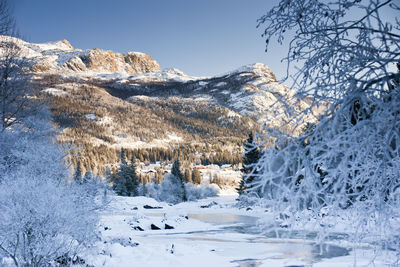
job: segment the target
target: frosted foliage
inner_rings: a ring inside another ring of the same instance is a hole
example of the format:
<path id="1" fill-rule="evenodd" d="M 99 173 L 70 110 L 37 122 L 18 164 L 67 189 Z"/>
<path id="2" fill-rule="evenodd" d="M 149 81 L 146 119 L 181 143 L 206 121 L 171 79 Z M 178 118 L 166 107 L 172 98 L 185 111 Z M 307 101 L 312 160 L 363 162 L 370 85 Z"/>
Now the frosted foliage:
<path id="1" fill-rule="evenodd" d="M 59 147 L 52 144 L 51 135 L 52 137 L 51 127 L 46 121 L 44 116 L 42 121 L 36 113 L 36 128 L 10 131 L 3 131 L 0 136 L 0 263 L 2 258 L 7 258 L 17 266 L 45 266 L 59 256 L 68 255 L 74 255 L 94 240 L 95 228 L 98 219 L 95 213 L 94 194 L 89 194 L 88 189 L 85 185 L 67 184 L 67 170 L 64 164 L 62 154 Z M 34 118 L 30 119 L 34 122 Z"/>
<path id="2" fill-rule="evenodd" d="M 209 197 L 213 197 L 217 196 L 218 191 L 215 187 L 209 186 L 197 186 L 192 183 L 187 183 L 185 184 L 185 188 L 187 195 L 188 202 L 189 201 L 195 201 L 201 199 L 203 199 Z"/>
<path id="3" fill-rule="evenodd" d="M 161 184 L 151 183 L 146 183 L 146 195 L 155 199 L 159 201 L 164 201 L 169 203 L 176 204 L 182 202 L 182 195 L 183 191 L 180 183 L 174 175 L 170 174 L 166 174 L 162 180 Z M 187 201 L 193 201 L 204 198 L 217 196 L 218 190 L 213 187 L 209 186 L 197 186 L 191 183 L 185 183 L 185 188 L 187 196 Z"/>
<path id="4" fill-rule="evenodd" d="M 345 97 L 354 90 L 365 93 L 384 90 L 382 84 L 391 78 L 399 77 L 399 74 L 393 72 L 395 65 L 399 60 L 400 50 L 400 19 L 394 15 L 399 14 L 400 8 L 397 1 L 389 0 L 385 1 L 377 0 L 354 1 L 346 0 L 334 1 L 304 0 L 295 1 L 283 0 L 259 20 L 259 26 L 265 26 L 264 36 L 268 45 L 275 38 L 281 43 L 285 42 L 285 34 L 291 33 L 288 37 L 289 50 L 285 60 L 289 65 L 299 70 L 292 75 L 300 95 L 317 96 L 323 96 L 325 100 L 336 101 Z"/>
<path id="5" fill-rule="evenodd" d="M 159 196 L 160 200 L 175 204 L 181 202 L 182 200 L 183 190 L 181 186 L 181 182 L 179 180 L 176 176 L 171 174 L 166 174 L 160 185 L 160 192 Z"/>
<path id="6" fill-rule="evenodd" d="M 396 250 L 400 254 L 399 232 L 400 231 L 400 65 L 396 64 L 400 59 L 400 20 L 394 16 L 400 13 L 397 1 L 349 1 L 285 0 L 259 20 L 259 26 L 265 26 L 264 36 L 268 42 L 275 37 L 282 43 L 286 33 L 290 31 L 289 50 L 286 60 L 289 65 L 295 65 L 298 71 L 293 74 L 294 85 L 298 90 L 297 95 L 312 100 L 312 108 L 293 114 L 291 123 L 296 122 L 297 128 L 302 130 L 300 135 L 294 135 L 284 127 L 277 129 L 266 129 L 265 143 L 269 143 L 256 167 L 256 177 L 252 190 L 260 190 L 272 209 L 277 212 L 277 228 L 282 229 L 282 221 L 286 220 L 284 226 L 293 230 L 311 224 L 318 240 L 322 241 L 330 238 L 335 231 L 345 231 L 352 241 L 367 242 L 380 248 Z M 325 110 L 316 123 L 307 123 L 304 119 L 318 106 L 323 106 Z"/>
<path id="7" fill-rule="evenodd" d="M 35 264 L 43 264 L 65 254 L 73 255 L 81 250 L 89 240 L 93 240 L 95 220 L 90 209 L 92 203 L 86 197 L 82 188 L 64 187 L 58 185 L 50 179 L 38 179 L 34 176 L 21 175 L 17 173 L 0 185 L 1 196 L 0 205 L 2 212 L 0 224 L 0 236 L 1 244 L 0 255 L 7 257 L 15 257 L 18 263 Z"/>
<path id="8" fill-rule="evenodd" d="M 0 133 L 0 181 L 4 180 L 12 173 L 18 172 L 40 177 L 42 175 L 56 179 L 60 181 L 66 177 L 67 173 L 64 164 L 62 154 L 58 147 L 51 144 L 54 140 L 50 139 L 54 133 L 48 121 L 50 115 L 47 109 L 43 109 L 37 111 L 34 115 L 30 116 L 25 119 L 31 125 L 35 125 L 28 130 L 22 126 L 15 125 L 13 131 L 4 131 Z"/>

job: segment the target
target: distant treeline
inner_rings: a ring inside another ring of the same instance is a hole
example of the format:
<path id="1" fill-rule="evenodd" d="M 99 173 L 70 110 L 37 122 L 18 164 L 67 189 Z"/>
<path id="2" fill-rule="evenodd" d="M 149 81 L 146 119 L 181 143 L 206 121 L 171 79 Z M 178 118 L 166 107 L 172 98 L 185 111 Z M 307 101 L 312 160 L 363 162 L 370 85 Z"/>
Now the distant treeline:
<path id="1" fill-rule="evenodd" d="M 159 162 L 172 163 L 177 157 L 188 164 L 200 164 L 204 165 L 215 164 L 220 165 L 229 164 L 236 165 L 241 163 L 241 154 L 238 152 L 233 152 L 228 150 L 224 150 L 220 147 L 218 147 L 216 152 L 209 152 L 206 148 L 199 146 L 187 145 L 183 145 L 175 148 L 155 148 L 125 149 L 126 158 L 131 159 L 133 156 L 137 161 L 145 163 L 154 163 Z M 80 160 L 83 169 L 101 173 L 104 171 L 104 166 L 111 163 L 119 163 L 119 157 L 120 149 L 110 147 L 105 145 L 95 146 L 89 143 L 82 143 L 77 147 L 72 148 L 73 153 L 70 154 L 70 161 L 75 167 Z"/>

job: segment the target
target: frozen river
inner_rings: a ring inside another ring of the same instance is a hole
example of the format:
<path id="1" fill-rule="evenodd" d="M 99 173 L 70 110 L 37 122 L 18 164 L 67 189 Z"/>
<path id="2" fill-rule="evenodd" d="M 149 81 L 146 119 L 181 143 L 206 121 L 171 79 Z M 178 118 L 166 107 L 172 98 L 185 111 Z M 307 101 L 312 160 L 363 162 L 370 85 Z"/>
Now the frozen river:
<path id="1" fill-rule="evenodd" d="M 176 205 L 171 205 L 157 202 L 153 199 L 142 197 L 116 197 L 103 214 L 101 222 L 102 241 L 98 245 L 96 255 L 88 262 L 95 266 L 140 266 L 153 267 L 178 266 L 202 267 L 225 266 L 238 267 L 261 266 L 311 266 L 315 267 L 322 266 L 369 266 L 374 251 L 366 247 L 362 248 L 344 247 L 341 243 L 334 243 L 322 246 L 317 245 L 310 240 L 288 239 L 277 239 L 271 233 L 267 234 L 260 229 L 257 222 L 261 216 L 265 216 L 264 210 L 257 211 L 237 208 L 233 197 L 226 196 L 194 202 L 187 202 Z M 388 266 L 382 263 L 378 259 L 373 266 Z M 148 205 L 155 209 L 144 208 Z M 355 262 L 354 254 L 358 254 Z"/>
<path id="2" fill-rule="evenodd" d="M 259 229 L 256 224 L 258 217 L 226 213 L 188 213 L 189 219 L 193 219 L 212 224 L 221 227 L 217 230 L 210 230 L 192 231 L 184 233 L 167 233 L 155 236 L 146 236 L 149 238 L 164 239 L 164 242 L 168 240 L 173 243 L 180 244 L 187 244 L 195 241 L 197 244 L 210 247 L 210 251 L 224 258 L 232 258 L 230 261 L 230 266 L 238 266 L 242 267 L 259 266 L 265 262 L 286 262 L 290 266 L 310 266 L 325 259 L 349 255 L 349 250 L 341 247 L 332 245 L 328 246 L 319 246 L 309 242 L 294 240 L 280 240 L 271 238 L 267 238 L 261 234 Z M 151 216 L 161 216 L 161 214 L 155 213 Z"/>

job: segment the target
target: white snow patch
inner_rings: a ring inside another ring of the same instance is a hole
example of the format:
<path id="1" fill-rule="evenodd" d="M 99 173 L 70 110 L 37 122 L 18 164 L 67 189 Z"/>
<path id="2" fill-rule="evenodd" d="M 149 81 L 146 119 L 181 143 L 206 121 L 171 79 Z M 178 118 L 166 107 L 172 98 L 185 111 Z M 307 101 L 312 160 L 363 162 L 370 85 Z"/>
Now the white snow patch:
<path id="1" fill-rule="evenodd" d="M 86 119 L 89 120 L 95 120 L 96 118 L 96 114 L 91 114 L 93 113 L 89 114 L 85 114 Z"/>
<path id="2" fill-rule="evenodd" d="M 224 91 L 219 92 L 226 95 L 230 94 L 230 91 L 226 90 L 222 90 Z"/>
<path id="3" fill-rule="evenodd" d="M 106 124 L 110 124 L 114 121 L 113 120 L 111 117 L 107 116 L 103 116 L 102 118 L 97 121 L 97 123 L 104 125 Z"/>
<path id="4" fill-rule="evenodd" d="M 66 94 L 68 93 L 60 89 L 54 88 L 47 88 L 40 91 L 46 93 L 53 95 L 58 96 L 68 95 Z"/>
<path id="5" fill-rule="evenodd" d="M 201 78 L 199 77 L 195 77 L 186 75 L 186 74 L 179 70 L 174 68 L 168 68 L 170 69 L 165 69 L 159 72 L 155 72 L 147 73 L 131 76 L 128 79 L 131 81 L 140 81 L 144 82 L 159 81 L 173 81 L 182 82 L 193 81 Z"/>
<path id="6" fill-rule="evenodd" d="M 122 81 L 127 82 L 128 82 L 127 77 L 128 79 L 129 75 L 125 73 L 120 73 L 116 72 L 114 73 L 102 73 L 97 75 L 98 78 L 107 80 L 112 79 L 122 79 L 119 82 L 121 83 Z"/>
<path id="7" fill-rule="evenodd" d="M 194 101 L 201 101 L 208 102 L 213 100 L 212 96 L 208 95 L 194 95 L 193 98 Z"/>
<path id="8" fill-rule="evenodd" d="M 220 82 L 215 85 L 217 87 L 222 87 L 227 85 L 227 83 L 225 82 Z"/>
<path id="9" fill-rule="evenodd" d="M 185 140 L 183 138 L 173 134 L 168 134 L 170 135 L 166 135 L 168 136 L 168 140 L 176 142 L 181 142 Z"/>
<path id="10" fill-rule="evenodd" d="M 234 75 L 242 73 L 251 73 L 255 74 L 259 76 L 270 77 L 273 73 L 270 68 L 266 65 L 262 63 L 252 63 L 254 64 L 249 64 L 241 67 L 233 71 L 231 71 L 217 76 L 225 76 Z"/>
<path id="11" fill-rule="evenodd" d="M 201 81 L 198 83 L 200 86 L 206 86 L 208 83 L 209 82 Z"/>
<path id="12" fill-rule="evenodd" d="M 230 117 L 239 117 L 241 116 L 237 113 L 233 111 L 229 110 L 227 116 Z"/>

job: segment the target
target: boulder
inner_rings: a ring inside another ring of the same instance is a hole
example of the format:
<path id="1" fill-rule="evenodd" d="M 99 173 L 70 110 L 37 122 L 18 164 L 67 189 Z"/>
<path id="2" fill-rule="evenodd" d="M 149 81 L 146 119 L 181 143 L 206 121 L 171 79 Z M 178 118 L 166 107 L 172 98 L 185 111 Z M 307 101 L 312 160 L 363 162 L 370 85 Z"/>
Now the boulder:
<path id="1" fill-rule="evenodd" d="M 157 226 L 153 224 L 151 224 L 151 230 L 160 230 L 162 229 Z"/>
<path id="2" fill-rule="evenodd" d="M 166 224 L 165 223 L 165 228 L 163 229 L 175 229 L 173 226 Z"/>

